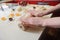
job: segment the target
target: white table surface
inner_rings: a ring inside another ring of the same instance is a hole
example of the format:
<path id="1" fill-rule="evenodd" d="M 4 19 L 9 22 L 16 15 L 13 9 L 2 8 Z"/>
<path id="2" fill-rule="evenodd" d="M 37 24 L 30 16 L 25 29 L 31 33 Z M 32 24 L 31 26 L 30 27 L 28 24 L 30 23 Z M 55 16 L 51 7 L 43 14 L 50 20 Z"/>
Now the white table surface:
<path id="1" fill-rule="evenodd" d="M 29 32 L 21 30 L 18 25 L 18 21 L 15 20 L 11 22 L 9 20 L 3 21 L 0 20 L 0 40 L 38 40 L 38 39 L 43 31 L 43 29 L 39 31 L 35 31 Z M 0 11 L 0 18 L 3 16 L 7 17 L 7 16 L 9 13 L 8 9 L 7 12 L 4 12 Z"/>
<path id="2" fill-rule="evenodd" d="M 18 23 L 18 22 L 19 21 L 15 20 L 11 22 L 7 19 L 6 21 L 2 21 L 1 18 L 3 16 L 7 17 L 8 13 L 7 15 L 8 11 L 5 15 L 5 12 L 0 11 L 0 40 L 38 40 L 38 39 L 43 31 L 44 30 L 42 30 L 38 32 L 37 31 L 35 32 L 31 32 L 23 31 L 23 30 L 19 28 Z"/>
<path id="3" fill-rule="evenodd" d="M 0 40 L 38 40 L 38 39 L 40 36 L 42 32 L 43 31 L 37 32 L 29 32 L 23 31 L 19 28 L 17 24 L 19 23 L 15 21 L 9 23 L 9 21 L 5 22 L 7 21 L 4 22 L 1 22 L 0 25 Z"/>

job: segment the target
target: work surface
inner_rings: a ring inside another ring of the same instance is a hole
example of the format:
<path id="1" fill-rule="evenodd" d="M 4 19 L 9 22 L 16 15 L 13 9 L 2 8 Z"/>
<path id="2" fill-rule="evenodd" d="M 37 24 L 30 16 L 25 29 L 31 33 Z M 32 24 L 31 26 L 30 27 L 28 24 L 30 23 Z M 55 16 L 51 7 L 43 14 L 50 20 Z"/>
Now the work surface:
<path id="1" fill-rule="evenodd" d="M 10 21 L 8 20 L 4 21 L 0 20 L 0 40 L 38 40 L 38 39 L 43 31 L 45 29 L 43 28 L 39 31 L 23 31 L 23 30 L 19 28 L 18 23 L 18 22 L 17 18 L 18 18 L 20 17 L 15 17 L 14 20 L 15 21 Z M 7 18 L 9 17 L 7 16 L 9 12 L 6 12 L 9 10 L 4 9 L 7 11 L 5 12 L 0 11 L 0 19 L 3 15 L 4 16 Z M 6 13 L 6 14 L 5 15 L 5 13 Z"/>
<path id="2" fill-rule="evenodd" d="M 29 32 L 23 31 L 17 26 L 18 22 L 17 24 L 15 20 L 14 22 L 10 23 L 8 22 L 4 22 L 0 23 L 0 40 L 38 40 L 39 36 L 41 35 L 42 31 L 38 32 Z"/>

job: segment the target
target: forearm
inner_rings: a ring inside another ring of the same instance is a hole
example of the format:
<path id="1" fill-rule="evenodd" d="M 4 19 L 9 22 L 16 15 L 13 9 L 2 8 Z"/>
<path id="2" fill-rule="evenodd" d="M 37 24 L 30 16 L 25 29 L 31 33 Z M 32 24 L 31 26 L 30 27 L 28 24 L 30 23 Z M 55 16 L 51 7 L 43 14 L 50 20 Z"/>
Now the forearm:
<path id="1" fill-rule="evenodd" d="M 48 27 L 56 28 L 60 28 L 60 17 L 57 17 L 53 18 L 45 19 L 42 25 Z"/>
<path id="2" fill-rule="evenodd" d="M 60 11 L 60 4 L 57 5 L 45 11 L 44 12 L 45 16 L 47 14 L 53 13 L 57 13 L 56 12 Z"/>

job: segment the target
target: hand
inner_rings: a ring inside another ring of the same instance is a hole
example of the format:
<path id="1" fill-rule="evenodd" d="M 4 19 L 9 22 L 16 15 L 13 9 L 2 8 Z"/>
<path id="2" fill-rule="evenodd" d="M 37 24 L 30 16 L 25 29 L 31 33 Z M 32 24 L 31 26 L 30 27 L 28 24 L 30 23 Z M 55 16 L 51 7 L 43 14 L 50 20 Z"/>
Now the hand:
<path id="1" fill-rule="evenodd" d="M 31 18 L 23 19 L 21 21 L 23 26 L 24 25 L 26 27 L 32 27 L 30 28 L 41 27 L 49 27 L 56 28 L 60 28 L 60 17 L 50 18 L 45 19 L 38 17 L 29 17 Z"/>
<path id="2" fill-rule="evenodd" d="M 21 21 L 23 26 L 30 27 L 35 28 L 33 27 L 38 27 L 42 26 L 43 22 L 44 19 L 39 17 L 29 17 L 31 18 L 23 19 Z"/>
<path id="3" fill-rule="evenodd" d="M 27 10 L 28 14 L 29 13 L 34 17 L 41 17 L 50 13 L 50 11 L 52 8 L 49 9 L 44 11 L 38 10 Z"/>
<path id="4" fill-rule="evenodd" d="M 33 16 L 38 17 L 39 16 L 40 17 L 44 15 L 44 12 L 40 10 L 27 10 L 28 14 L 29 13 Z"/>
<path id="5" fill-rule="evenodd" d="M 37 10 L 29 10 L 26 12 L 28 12 L 33 16 L 39 16 L 40 17 L 48 14 L 53 13 L 58 10 L 60 9 L 60 4 L 59 4 L 55 6 L 50 8 L 49 9 L 44 11 L 39 10 L 35 11 Z"/>

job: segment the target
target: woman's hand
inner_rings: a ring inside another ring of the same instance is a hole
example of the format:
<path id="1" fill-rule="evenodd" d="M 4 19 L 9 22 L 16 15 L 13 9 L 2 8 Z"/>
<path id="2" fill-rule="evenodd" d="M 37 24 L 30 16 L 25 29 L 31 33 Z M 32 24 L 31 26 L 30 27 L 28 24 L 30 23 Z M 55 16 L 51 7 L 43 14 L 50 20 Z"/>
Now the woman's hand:
<path id="1" fill-rule="evenodd" d="M 44 11 L 38 10 L 27 10 L 27 12 L 31 14 L 33 16 L 35 16 L 40 17 L 48 14 L 53 13 L 60 9 L 60 4 L 57 5 L 48 9 Z"/>
<path id="2" fill-rule="evenodd" d="M 29 13 L 34 17 L 43 16 L 43 11 L 39 10 L 27 10 L 28 14 Z"/>
<path id="3" fill-rule="evenodd" d="M 49 27 L 56 28 L 60 28 L 60 17 L 50 18 L 45 19 L 38 17 L 29 17 L 31 18 L 23 19 L 21 20 L 23 25 L 29 27 L 33 27 L 31 28 L 36 27 Z"/>
<path id="4" fill-rule="evenodd" d="M 29 17 L 31 18 L 23 19 L 21 20 L 22 24 L 23 25 L 29 27 L 38 27 L 42 26 L 43 22 L 44 19 L 39 17 Z"/>

